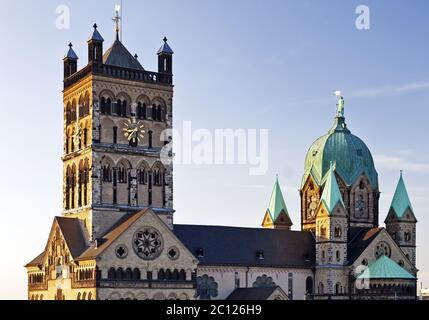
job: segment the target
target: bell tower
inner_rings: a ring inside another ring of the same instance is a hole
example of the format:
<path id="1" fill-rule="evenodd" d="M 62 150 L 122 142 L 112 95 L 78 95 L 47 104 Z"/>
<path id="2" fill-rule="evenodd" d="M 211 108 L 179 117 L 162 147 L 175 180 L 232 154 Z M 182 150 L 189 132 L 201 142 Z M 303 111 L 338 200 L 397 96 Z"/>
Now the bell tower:
<path id="1" fill-rule="evenodd" d="M 131 54 L 121 41 L 119 35 L 119 12 L 115 12 L 116 34 L 112 45 L 103 53 L 104 40 L 99 32 L 96 23 L 88 42 L 88 64 L 78 71 L 77 66 L 78 58 L 71 45 L 64 60 L 64 135 L 63 172 L 64 216 L 78 218 L 82 220 L 92 240 L 99 238 L 125 215 L 150 207 L 168 226 L 173 227 L 173 189 L 172 164 L 167 147 L 172 143 L 171 136 L 164 133 L 172 127 L 172 101 L 173 97 L 172 52 L 165 39 L 158 54 L 164 68 L 154 72 L 145 70 L 136 57 Z"/>

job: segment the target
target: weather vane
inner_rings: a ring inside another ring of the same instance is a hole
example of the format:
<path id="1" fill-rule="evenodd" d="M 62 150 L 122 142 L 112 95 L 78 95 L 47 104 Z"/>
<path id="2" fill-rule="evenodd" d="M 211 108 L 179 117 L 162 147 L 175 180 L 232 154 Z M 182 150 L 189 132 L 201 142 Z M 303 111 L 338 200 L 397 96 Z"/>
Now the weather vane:
<path id="1" fill-rule="evenodd" d="M 337 98 L 337 117 L 344 117 L 344 99 L 342 95 L 341 96 L 341 91 L 335 91 L 335 94 Z"/>

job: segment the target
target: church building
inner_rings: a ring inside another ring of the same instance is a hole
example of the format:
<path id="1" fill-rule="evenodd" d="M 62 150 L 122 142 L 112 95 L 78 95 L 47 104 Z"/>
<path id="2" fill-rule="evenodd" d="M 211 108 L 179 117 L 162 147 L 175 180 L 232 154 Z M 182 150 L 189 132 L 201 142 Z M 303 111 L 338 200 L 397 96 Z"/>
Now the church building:
<path id="1" fill-rule="evenodd" d="M 131 54 L 121 41 L 117 22 L 115 41 L 104 51 L 104 40 L 95 24 L 88 40 L 88 64 L 78 68 L 79 59 L 71 44 L 64 59 L 63 188 L 63 215 L 54 218 L 46 244 L 41 253 L 25 266 L 28 273 L 28 300 L 209 299 L 278 299 L 416 299 L 416 219 L 401 172 L 395 193 L 385 220 L 385 227 L 379 226 L 379 203 L 380 193 L 377 173 L 371 153 L 366 144 L 347 128 L 344 113 L 344 100 L 339 96 L 333 127 L 310 146 L 305 161 L 304 173 L 300 188 L 301 210 L 301 231 L 290 230 L 293 224 L 277 178 L 266 211 L 261 213 L 262 227 L 248 228 L 237 227 L 175 224 L 173 218 L 173 162 L 166 161 L 165 146 L 173 142 L 169 132 L 173 125 L 173 52 L 165 37 L 157 53 L 158 67 L 157 72 L 145 70 L 137 55 Z"/>

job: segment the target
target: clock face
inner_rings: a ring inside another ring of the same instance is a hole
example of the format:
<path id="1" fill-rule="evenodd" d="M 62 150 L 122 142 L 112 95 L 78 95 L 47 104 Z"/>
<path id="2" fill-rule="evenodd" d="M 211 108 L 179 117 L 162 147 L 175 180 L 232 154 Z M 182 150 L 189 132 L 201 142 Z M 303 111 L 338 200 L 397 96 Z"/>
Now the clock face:
<path id="1" fill-rule="evenodd" d="M 134 250 L 139 257 L 145 260 L 150 260 L 154 259 L 159 256 L 162 250 L 163 246 L 163 240 L 159 231 L 155 229 L 150 227 L 146 227 L 141 229 L 134 234 L 133 241 L 133 246 Z"/>
<path id="2" fill-rule="evenodd" d="M 132 143 L 137 146 L 138 141 L 142 141 L 143 140 L 145 131 L 144 130 L 144 125 L 142 124 L 134 118 L 130 119 L 132 120 L 128 119 L 124 124 L 124 128 L 123 129 L 124 135 L 130 143 Z"/>

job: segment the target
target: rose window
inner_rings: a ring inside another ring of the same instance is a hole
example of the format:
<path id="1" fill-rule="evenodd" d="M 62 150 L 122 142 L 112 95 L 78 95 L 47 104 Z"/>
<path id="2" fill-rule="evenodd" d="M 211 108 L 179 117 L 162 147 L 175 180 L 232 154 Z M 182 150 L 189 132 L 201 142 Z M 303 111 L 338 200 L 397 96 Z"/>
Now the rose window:
<path id="1" fill-rule="evenodd" d="M 158 230 L 148 227 L 140 230 L 135 233 L 133 241 L 133 247 L 137 255 L 141 258 L 146 260 L 150 260 L 156 258 L 161 253 L 163 244 L 162 238 Z"/>
<path id="2" fill-rule="evenodd" d="M 388 244 L 384 242 L 379 242 L 381 243 L 378 243 L 375 249 L 375 254 L 377 258 L 381 257 L 383 255 L 387 255 L 385 256 L 390 257 L 390 248 Z"/>

